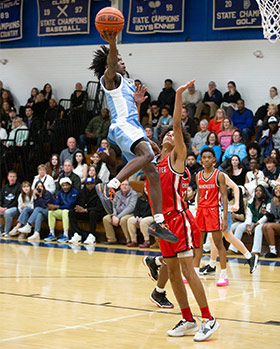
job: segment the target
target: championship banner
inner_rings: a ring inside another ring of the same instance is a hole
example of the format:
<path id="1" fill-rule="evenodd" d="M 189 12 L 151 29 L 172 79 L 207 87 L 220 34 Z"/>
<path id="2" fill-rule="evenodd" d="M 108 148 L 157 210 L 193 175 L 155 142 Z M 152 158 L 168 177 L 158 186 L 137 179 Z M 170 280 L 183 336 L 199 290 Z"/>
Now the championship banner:
<path id="1" fill-rule="evenodd" d="M 185 0 L 163 0 L 159 1 L 135 0 L 130 0 L 129 9 L 127 29 L 127 33 L 134 34 L 142 34 L 165 33 L 169 33 L 184 32 L 184 10 Z"/>
<path id="2" fill-rule="evenodd" d="M 38 6 L 38 36 L 66 35 L 81 34 L 89 34 L 90 22 L 90 6 L 91 0 L 37 0 Z"/>
<path id="3" fill-rule="evenodd" d="M 261 18 L 259 8 L 256 0 L 213 0 L 213 30 L 235 29 L 252 28 L 261 28 Z"/>
<path id="4" fill-rule="evenodd" d="M 22 20 L 23 0 L 2 0 L 0 3 L 0 41 L 6 41 L 17 40 L 22 39 Z"/>

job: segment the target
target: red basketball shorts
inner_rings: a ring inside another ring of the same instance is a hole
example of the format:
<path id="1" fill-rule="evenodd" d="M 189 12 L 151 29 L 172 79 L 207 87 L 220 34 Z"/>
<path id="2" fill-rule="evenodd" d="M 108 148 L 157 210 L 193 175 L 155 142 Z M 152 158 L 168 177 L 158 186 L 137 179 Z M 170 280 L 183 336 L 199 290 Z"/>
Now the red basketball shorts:
<path id="1" fill-rule="evenodd" d="M 178 243 L 170 243 L 161 239 L 159 241 L 161 252 L 163 257 L 166 258 L 176 257 L 178 253 L 191 250 L 199 247 L 200 243 L 200 232 L 193 216 L 189 210 L 187 210 L 179 213 L 175 212 L 169 216 L 164 218 L 166 223 L 167 223 L 170 230 L 174 235 L 178 237 Z"/>
<path id="2" fill-rule="evenodd" d="M 198 207 L 196 215 L 196 221 L 199 228 L 201 232 L 214 232 L 219 231 L 221 230 L 220 219 L 220 211 L 219 206 L 215 207 Z"/>

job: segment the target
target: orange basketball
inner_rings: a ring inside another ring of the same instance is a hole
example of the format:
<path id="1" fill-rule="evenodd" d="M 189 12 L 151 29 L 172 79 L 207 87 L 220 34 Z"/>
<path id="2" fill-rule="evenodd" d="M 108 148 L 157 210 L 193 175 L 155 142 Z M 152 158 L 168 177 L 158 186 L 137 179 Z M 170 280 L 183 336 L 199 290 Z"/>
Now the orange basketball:
<path id="1" fill-rule="evenodd" d="M 100 34 L 102 30 L 106 30 L 111 31 L 114 29 L 117 33 L 121 32 L 124 26 L 124 19 L 123 15 L 118 9 L 111 7 L 105 7 L 98 12 L 95 18 L 95 26 Z"/>

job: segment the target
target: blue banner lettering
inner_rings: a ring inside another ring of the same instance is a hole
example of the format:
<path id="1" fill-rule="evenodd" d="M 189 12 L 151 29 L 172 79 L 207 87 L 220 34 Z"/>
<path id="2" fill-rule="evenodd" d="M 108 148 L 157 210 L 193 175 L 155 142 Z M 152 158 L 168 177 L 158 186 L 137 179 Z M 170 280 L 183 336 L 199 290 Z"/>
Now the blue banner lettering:
<path id="1" fill-rule="evenodd" d="M 22 39 L 22 16 L 23 0 L 4 0 L 0 2 L 0 41 L 6 41 L 17 40 Z"/>
<path id="2" fill-rule="evenodd" d="M 134 0 L 130 0 L 127 29 L 127 33 L 134 34 L 170 33 L 183 32 L 184 30 L 184 8 L 185 0 L 170 0 L 152 1 Z"/>
<path id="3" fill-rule="evenodd" d="M 39 17 L 38 20 L 38 36 L 64 35 L 83 34 L 89 34 L 90 10 L 90 0 L 37 0 Z"/>
<path id="4" fill-rule="evenodd" d="M 213 30 L 232 29 L 255 28 L 261 28 L 261 18 L 259 9 L 256 0 L 213 0 Z"/>

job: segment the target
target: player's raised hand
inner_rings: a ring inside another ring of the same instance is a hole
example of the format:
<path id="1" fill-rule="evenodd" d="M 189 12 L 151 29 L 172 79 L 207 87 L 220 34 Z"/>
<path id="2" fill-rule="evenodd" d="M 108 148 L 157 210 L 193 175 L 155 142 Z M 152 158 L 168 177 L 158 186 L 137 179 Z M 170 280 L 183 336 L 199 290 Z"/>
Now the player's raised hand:
<path id="1" fill-rule="evenodd" d="M 176 93 L 181 93 L 181 94 L 188 88 L 194 84 L 195 80 L 192 80 L 186 83 L 186 84 L 179 87 L 178 88 L 176 91 Z"/>
<path id="2" fill-rule="evenodd" d="M 110 44 L 111 43 L 115 43 L 116 41 L 116 37 L 118 34 L 114 29 L 111 31 L 110 31 L 106 29 L 104 30 L 102 30 L 100 34 L 101 38 L 105 41 L 106 41 Z"/>
<path id="3" fill-rule="evenodd" d="M 134 99 L 136 103 L 140 105 L 142 103 L 149 97 L 147 96 L 145 96 L 146 90 L 147 92 L 147 87 L 144 85 L 137 85 L 139 86 L 135 86 Z"/>

